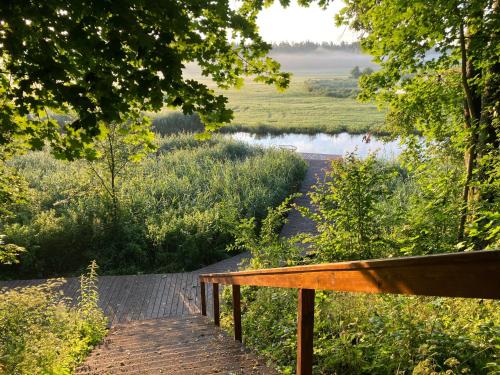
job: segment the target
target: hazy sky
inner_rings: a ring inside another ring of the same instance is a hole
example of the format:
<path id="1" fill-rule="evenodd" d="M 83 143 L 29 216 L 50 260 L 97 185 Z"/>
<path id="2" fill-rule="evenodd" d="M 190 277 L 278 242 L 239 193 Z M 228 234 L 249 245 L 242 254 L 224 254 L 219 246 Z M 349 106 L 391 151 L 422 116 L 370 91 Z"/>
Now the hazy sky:
<path id="1" fill-rule="evenodd" d="M 335 26 L 334 15 L 343 7 L 343 2 L 339 0 L 334 2 L 327 10 L 322 10 L 316 5 L 312 5 L 307 8 L 299 7 L 296 2 L 292 0 L 291 5 L 287 8 L 282 8 L 279 2 L 275 2 L 272 6 L 263 10 L 259 17 L 258 22 L 260 28 L 260 32 L 264 39 L 269 42 L 290 41 L 304 41 L 308 40 L 318 42 L 324 41 L 338 43 L 342 41 L 350 42 L 356 40 L 355 34 L 344 26 L 339 28 Z"/>

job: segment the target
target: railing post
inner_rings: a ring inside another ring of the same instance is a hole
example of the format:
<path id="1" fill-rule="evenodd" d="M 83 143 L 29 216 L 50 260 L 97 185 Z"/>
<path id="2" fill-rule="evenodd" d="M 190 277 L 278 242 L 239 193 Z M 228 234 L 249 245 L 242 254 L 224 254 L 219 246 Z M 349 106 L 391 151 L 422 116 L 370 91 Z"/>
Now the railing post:
<path id="1" fill-rule="evenodd" d="M 200 282 L 201 300 L 201 312 L 203 316 L 205 316 L 207 315 L 206 308 L 206 291 L 205 282 L 201 281 L 203 282 Z"/>
<path id="2" fill-rule="evenodd" d="M 240 285 L 232 285 L 233 312 L 234 330 L 234 336 L 236 341 L 242 342 L 242 338 L 241 315 L 241 300 Z"/>
<path id="3" fill-rule="evenodd" d="M 315 289 L 299 289 L 298 304 L 297 333 L 297 375 L 312 375 L 313 344 L 314 316 L 314 307 Z"/>
<path id="4" fill-rule="evenodd" d="M 214 323 L 216 326 L 220 326 L 220 322 L 219 303 L 219 285 L 218 283 L 214 283 L 212 284 L 213 288 L 213 307 Z"/>

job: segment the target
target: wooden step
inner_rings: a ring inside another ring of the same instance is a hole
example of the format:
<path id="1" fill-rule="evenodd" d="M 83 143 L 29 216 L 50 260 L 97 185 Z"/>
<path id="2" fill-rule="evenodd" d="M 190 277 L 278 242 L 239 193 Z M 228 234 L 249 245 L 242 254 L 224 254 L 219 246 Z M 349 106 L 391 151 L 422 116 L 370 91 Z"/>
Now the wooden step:
<path id="1" fill-rule="evenodd" d="M 184 317 L 130 322 L 113 326 L 102 344 L 93 351 L 82 365 L 76 369 L 75 374 L 102 375 L 120 374 L 124 375 L 139 374 L 173 374 L 177 375 L 188 374 L 278 374 L 278 372 L 267 366 L 262 358 L 253 353 L 212 323 L 208 318 L 201 316 Z"/>

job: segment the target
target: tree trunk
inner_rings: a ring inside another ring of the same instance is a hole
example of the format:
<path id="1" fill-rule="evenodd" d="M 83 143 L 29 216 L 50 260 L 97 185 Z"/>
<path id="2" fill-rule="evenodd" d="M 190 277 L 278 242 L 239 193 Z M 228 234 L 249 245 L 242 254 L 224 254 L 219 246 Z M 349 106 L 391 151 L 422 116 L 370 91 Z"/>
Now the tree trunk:
<path id="1" fill-rule="evenodd" d="M 463 205 L 459 225 L 457 238 L 459 242 L 464 240 L 465 232 L 465 225 L 470 214 L 475 194 L 471 186 L 472 179 L 477 160 L 477 150 L 478 136 L 477 131 L 480 120 L 481 106 L 481 99 L 476 86 L 471 86 L 469 82 L 476 74 L 473 63 L 468 54 L 473 39 L 471 35 L 465 35 L 463 23 L 460 28 L 461 66 L 462 84 L 465 98 L 464 103 L 464 123 L 469 135 L 469 140 L 468 145 L 464 152 L 465 171 L 466 173 L 462 196 Z"/>

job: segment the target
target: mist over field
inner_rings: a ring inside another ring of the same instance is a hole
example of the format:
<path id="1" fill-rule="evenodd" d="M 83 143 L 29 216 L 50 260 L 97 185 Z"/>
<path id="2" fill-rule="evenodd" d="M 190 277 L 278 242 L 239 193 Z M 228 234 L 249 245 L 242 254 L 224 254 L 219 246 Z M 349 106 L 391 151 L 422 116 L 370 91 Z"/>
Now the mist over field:
<path id="1" fill-rule="evenodd" d="M 319 48 L 313 52 L 295 53 L 271 52 L 270 56 L 281 63 L 282 70 L 297 74 L 347 74 L 354 66 L 358 66 L 362 69 L 368 67 L 375 69 L 377 65 L 371 62 L 372 57 L 365 54 L 340 51 L 330 51 Z"/>
<path id="2" fill-rule="evenodd" d="M 282 66 L 282 70 L 288 72 L 298 75 L 307 75 L 311 76 L 322 75 L 348 75 L 350 71 L 354 66 L 358 66 L 361 70 L 367 67 L 374 69 L 378 68 L 377 64 L 371 62 L 372 56 L 355 51 L 329 50 L 318 46 L 315 50 L 301 51 L 296 50 L 286 51 L 279 50 L 270 52 L 269 56 L 278 61 Z M 200 69 L 194 64 L 187 64 L 184 72 L 187 76 L 198 77 L 201 75 Z"/>

